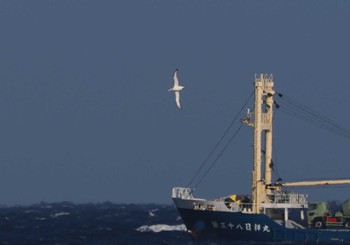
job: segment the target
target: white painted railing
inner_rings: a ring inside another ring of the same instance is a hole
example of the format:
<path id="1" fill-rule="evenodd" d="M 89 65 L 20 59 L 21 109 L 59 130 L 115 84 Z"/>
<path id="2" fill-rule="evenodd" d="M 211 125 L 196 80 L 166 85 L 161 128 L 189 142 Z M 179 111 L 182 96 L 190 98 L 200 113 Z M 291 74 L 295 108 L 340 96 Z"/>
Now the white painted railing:
<path id="1" fill-rule="evenodd" d="M 172 191 L 172 198 L 189 199 L 193 199 L 192 190 L 189 188 L 178 187 L 174 187 Z"/>
<path id="2" fill-rule="evenodd" d="M 267 197 L 273 202 L 271 203 L 280 204 L 307 204 L 307 195 L 303 194 L 271 194 Z"/>

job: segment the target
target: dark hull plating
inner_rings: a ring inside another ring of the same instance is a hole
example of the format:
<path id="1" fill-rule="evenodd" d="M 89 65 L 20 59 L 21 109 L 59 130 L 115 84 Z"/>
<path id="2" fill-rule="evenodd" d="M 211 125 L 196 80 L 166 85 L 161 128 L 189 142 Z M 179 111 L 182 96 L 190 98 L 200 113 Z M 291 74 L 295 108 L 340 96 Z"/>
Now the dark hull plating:
<path id="1" fill-rule="evenodd" d="M 313 229 L 309 228 L 303 229 L 289 229 L 279 224 L 264 214 L 250 214 L 227 212 L 220 212 L 201 210 L 185 209 L 177 208 L 189 232 L 194 239 L 223 240 L 238 241 L 265 242 L 274 242 L 278 243 L 285 242 L 316 244 L 350 244 L 350 230 L 328 229 Z"/>

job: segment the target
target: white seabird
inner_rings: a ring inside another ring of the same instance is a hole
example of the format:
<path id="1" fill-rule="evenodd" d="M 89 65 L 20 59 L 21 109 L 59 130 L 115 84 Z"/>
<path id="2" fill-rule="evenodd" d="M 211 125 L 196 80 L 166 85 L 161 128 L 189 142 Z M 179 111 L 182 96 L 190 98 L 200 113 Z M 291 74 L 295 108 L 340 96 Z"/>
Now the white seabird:
<path id="1" fill-rule="evenodd" d="M 168 90 L 169 92 L 172 91 L 175 93 L 175 97 L 176 103 L 179 108 L 180 109 L 181 109 L 180 100 L 180 90 L 181 92 L 184 88 L 184 87 L 179 85 L 179 81 L 177 76 L 178 70 L 177 68 L 176 71 L 174 73 L 173 78 L 174 82 L 174 86 Z"/>

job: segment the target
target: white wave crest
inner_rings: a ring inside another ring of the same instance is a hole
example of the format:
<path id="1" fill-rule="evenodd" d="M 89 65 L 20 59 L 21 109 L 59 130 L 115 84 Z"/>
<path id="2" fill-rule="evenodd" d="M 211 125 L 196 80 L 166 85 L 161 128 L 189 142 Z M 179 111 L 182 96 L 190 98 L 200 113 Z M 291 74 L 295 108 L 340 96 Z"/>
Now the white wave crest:
<path id="1" fill-rule="evenodd" d="M 155 213 L 160 209 L 153 209 L 149 211 L 149 216 L 152 217 L 156 216 L 156 214 Z"/>
<path id="2" fill-rule="evenodd" d="M 41 217 L 43 218 L 36 217 L 35 220 L 46 220 L 46 218 Z"/>
<path id="3" fill-rule="evenodd" d="M 151 226 L 145 225 L 138 227 L 140 228 L 135 229 L 140 232 L 154 232 L 156 233 L 164 231 L 185 231 L 187 230 L 185 226 L 186 225 L 180 224 L 182 225 L 170 225 L 162 224 L 158 224 L 156 225 L 149 225 Z"/>
<path id="4" fill-rule="evenodd" d="M 66 212 L 58 212 L 60 213 L 55 213 L 49 216 L 53 217 L 51 218 L 56 218 L 60 216 L 70 215 L 70 213 Z"/>

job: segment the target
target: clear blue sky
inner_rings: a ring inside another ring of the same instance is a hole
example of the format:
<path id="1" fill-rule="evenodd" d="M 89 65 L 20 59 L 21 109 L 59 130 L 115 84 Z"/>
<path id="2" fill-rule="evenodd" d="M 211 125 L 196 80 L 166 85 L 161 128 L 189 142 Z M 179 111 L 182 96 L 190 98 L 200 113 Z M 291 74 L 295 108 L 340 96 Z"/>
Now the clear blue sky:
<path id="1" fill-rule="evenodd" d="M 0 8 L 0 204 L 28 204 L 44 201 L 100 202 L 171 203 L 171 187 L 186 185 L 240 108 L 253 89 L 254 73 L 273 73 L 277 90 L 348 127 L 350 119 L 349 107 L 350 103 L 350 1 L 176 1 L 160 0 L 138 1 L 74 1 L 23 1 L 1 0 Z M 280 175 L 286 180 L 350 177 L 349 140 L 327 132 L 276 111 L 274 138 L 275 161 Z M 245 127 L 198 189 L 197 194 L 206 197 L 216 197 L 234 193 L 250 193 L 252 158 L 252 128 Z M 317 188 L 299 190 L 310 193 L 310 199 L 349 199 L 349 188 Z M 180 82 L 186 87 L 182 94 L 182 112 L 176 108 L 173 94 L 166 91 L 172 86 L 172 73 L 179 67 Z"/>

